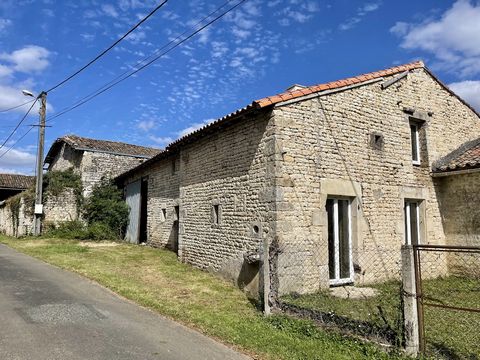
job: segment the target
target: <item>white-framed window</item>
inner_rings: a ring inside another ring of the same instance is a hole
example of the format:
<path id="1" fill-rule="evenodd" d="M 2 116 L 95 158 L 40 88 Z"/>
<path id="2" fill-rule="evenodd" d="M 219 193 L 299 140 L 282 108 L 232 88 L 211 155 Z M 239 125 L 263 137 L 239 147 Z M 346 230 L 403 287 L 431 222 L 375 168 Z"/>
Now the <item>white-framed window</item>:
<path id="1" fill-rule="evenodd" d="M 420 165 L 421 161 L 420 152 L 420 147 L 419 134 L 420 124 L 416 122 L 411 121 L 410 124 L 411 143 L 412 163 L 415 165 Z"/>
<path id="2" fill-rule="evenodd" d="M 420 218 L 420 205 L 421 201 L 417 200 L 405 200 L 404 208 L 405 226 L 405 245 L 416 245 L 421 243 Z"/>
<path id="3" fill-rule="evenodd" d="M 347 198 L 328 198 L 326 204 L 328 227 L 328 243 L 329 265 L 329 271 L 330 285 L 338 285 L 352 283 L 354 274 L 352 257 L 351 214 L 351 200 Z"/>

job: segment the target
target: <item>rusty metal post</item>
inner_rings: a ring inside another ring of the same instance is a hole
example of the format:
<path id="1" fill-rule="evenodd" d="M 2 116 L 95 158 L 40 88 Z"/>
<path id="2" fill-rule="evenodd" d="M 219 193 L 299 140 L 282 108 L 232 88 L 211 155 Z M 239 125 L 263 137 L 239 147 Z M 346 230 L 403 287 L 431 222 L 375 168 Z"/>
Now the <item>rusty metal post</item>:
<path id="1" fill-rule="evenodd" d="M 417 306 L 418 320 L 418 329 L 419 349 L 420 353 L 425 353 L 425 335 L 424 316 L 423 297 L 422 284 L 421 267 L 420 250 L 417 246 L 413 246 L 413 251 L 415 282 L 416 302 Z"/>

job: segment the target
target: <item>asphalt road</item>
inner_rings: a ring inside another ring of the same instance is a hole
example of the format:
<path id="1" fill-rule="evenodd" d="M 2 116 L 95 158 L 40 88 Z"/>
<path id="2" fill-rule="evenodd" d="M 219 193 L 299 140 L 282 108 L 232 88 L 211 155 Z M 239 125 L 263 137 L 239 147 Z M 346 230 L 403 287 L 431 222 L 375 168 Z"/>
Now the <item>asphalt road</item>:
<path id="1" fill-rule="evenodd" d="M 244 360 L 248 358 L 205 336 L 118 297 L 106 289 L 75 274 L 59 269 L 0 245 L 0 360 L 36 360 L 117 359 L 166 360 L 223 359 Z"/>

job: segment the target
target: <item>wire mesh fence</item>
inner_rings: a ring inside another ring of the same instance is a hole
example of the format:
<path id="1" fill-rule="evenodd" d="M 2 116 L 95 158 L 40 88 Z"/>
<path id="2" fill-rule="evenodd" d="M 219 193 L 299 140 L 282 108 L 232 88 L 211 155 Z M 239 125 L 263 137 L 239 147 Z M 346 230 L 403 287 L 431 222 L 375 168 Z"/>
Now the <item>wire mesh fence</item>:
<path id="1" fill-rule="evenodd" d="M 325 327 L 350 334 L 358 335 L 381 342 L 399 346 L 403 345 L 403 313 L 401 271 L 401 259 L 400 244 L 397 250 L 379 246 L 358 248 L 353 245 L 347 229 L 342 233 L 338 212 L 342 205 L 335 204 L 337 214 L 332 221 L 337 221 L 339 226 L 329 228 L 328 240 L 324 245 L 300 243 L 273 243 L 270 248 L 271 290 L 276 306 L 289 314 L 311 319 Z"/>
<path id="2" fill-rule="evenodd" d="M 420 245 L 415 247 L 415 257 L 418 309 L 420 316 L 420 340 L 422 349 L 426 355 L 446 359 L 480 359 L 480 247 L 464 247 Z"/>

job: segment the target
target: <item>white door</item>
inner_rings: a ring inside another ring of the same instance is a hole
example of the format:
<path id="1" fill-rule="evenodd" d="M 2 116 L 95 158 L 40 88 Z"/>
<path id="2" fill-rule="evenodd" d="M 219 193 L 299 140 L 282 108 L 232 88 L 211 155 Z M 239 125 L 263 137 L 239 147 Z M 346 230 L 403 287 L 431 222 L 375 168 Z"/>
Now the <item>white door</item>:
<path id="1" fill-rule="evenodd" d="M 139 241 L 139 223 L 140 217 L 141 181 L 139 180 L 126 185 L 126 202 L 129 207 L 129 221 L 125 237 L 126 241 L 137 244 Z"/>

